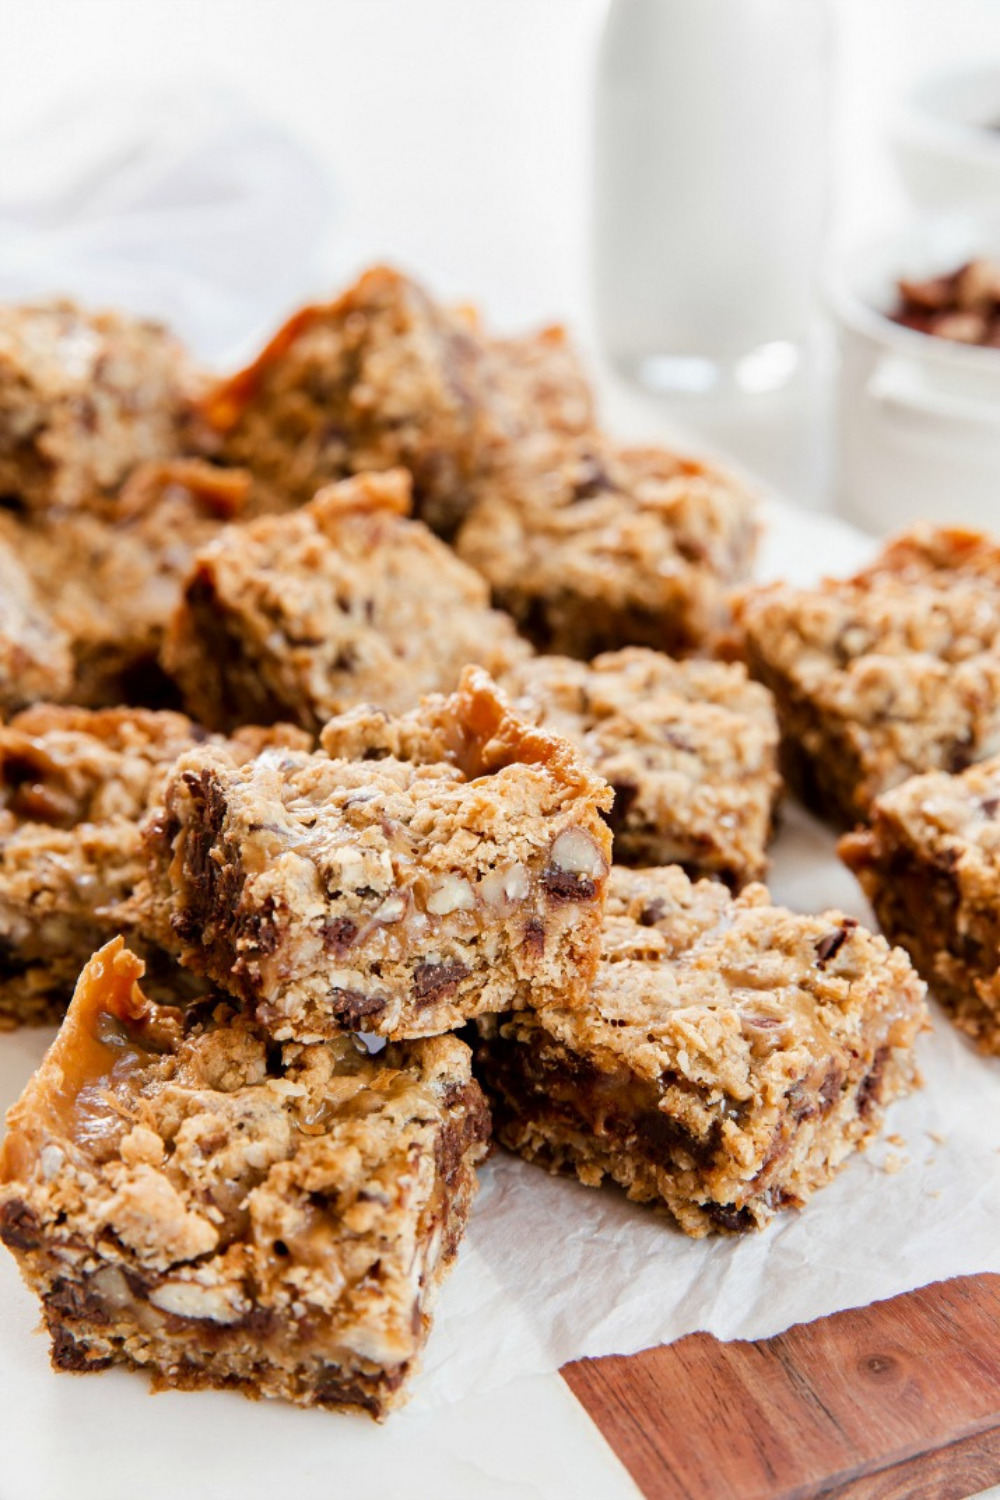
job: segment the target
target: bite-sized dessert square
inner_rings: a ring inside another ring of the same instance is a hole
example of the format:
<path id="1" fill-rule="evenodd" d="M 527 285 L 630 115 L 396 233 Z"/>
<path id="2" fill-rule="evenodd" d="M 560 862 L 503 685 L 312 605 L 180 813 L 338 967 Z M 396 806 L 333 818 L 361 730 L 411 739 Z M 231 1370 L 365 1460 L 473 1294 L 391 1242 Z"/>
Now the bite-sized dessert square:
<path id="1" fill-rule="evenodd" d="M 1000 757 L 993 757 L 956 775 L 938 771 L 916 776 L 878 797 L 869 809 L 870 827 L 843 836 L 838 847 L 842 859 L 858 878 L 888 938 L 905 949 L 957 1026 L 974 1038 L 982 1050 L 1000 1054 Z"/>
<path id="2" fill-rule="evenodd" d="M 156 1005 L 141 990 L 142 963 L 116 939 L 89 961 L 57 1039 L 8 1117 L 8 1132 L 0 1153 L 0 1235 L 42 1304 L 56 1370 L 96 1371 L 118 1362 L 152 1373 L 156 1388 L 223 1387 L 309 1406 L 362 1409 L 379 1418 L 403 1400 L 428 1333 L 433 1303 L 463 1234 L 489 1132 L 488 1110 L 471 1075 L 468 1047 L 453 1037 L 390 1046 L 374 1057 L 354 1038 L 277 1047 L 211 995 L 185 1009 Z"/>
<path id="3" fill-rule="evenodd" d="M 594 434 L 519 445 L 495 465 L 477 489 L 477 503 L 455 540 L 458 553 L 489 581 L 496 604 L 509 611 L 540 650 L 582 658 L 630 645 L 648 646 L 678 655 L 709 652 L 731 624 L 729 590 L 749 575 L 757 540 L 755 500 L 739 481 L 714 466 L 659 449 L 622 449 Z"/>
<path id="4" fill-rule="evenodd" d="M 358 472 L 404 466 L 413 474 L 417 513 L 437 531 L 450 532 L 469 506 L 473 481 L 491 445 L 542 421 L 560 429 L 590 425 L 590 392 L 564 334 L 550 329 L 521 340 L 490 340 L 482 334 L 472 313 L 439 307 L 413 280 L 389 268 L 375 266 L 333 303 L 302 308 L 276 335 L 250 367 L 213 388 L 202 403 L 206 443 L 232 463 L 248 466 L 277 506 L 303 504 L 323 484 Z"/>
<path id="5" fill-rule="evenodd" d="M 65 510 L 101 504 L 140 462 L 169 457 L 179 452 L 198 383 L 182 347 L 161 325 L 116 312 L 88 312 L 64 300 L 44 304 L 0 307 L 0 494 L 9 502 L 30 510 Z"/>
<path id="6" fill-rule="evenodd" d="M 140 823 L 156 803 L 169 767 L 177 756 L 206 740 L 206 733 L 181 714 L 135 710 L 89 710 L 38 704 L 0 727 L 0 1028 L 52 1019 L 64 1010 L 81 967 L 95 949 L 121 930 L 138 940 L 124 907 L 144 871 Z M 218 753 L 244 759 L 274 740 L 308 746 L 308 737 L 286 726 L 272 732 L 246 731 L 229 742 L 217 741 Z M 156 954 L 147 946 L 143 952 L 160 967 Z"/>
<path id="7" fill-rule="evenodd" d="M 866 818 L 873 798 L 914 774 L 934 770 L 955 772 L 1000 750 L 1000 546 L 982 533 L 920 525 L 889 542 L 870 566 L 846 580 L 828 579 L 812 590 L 779 584 L 750 593 L 740 604 L 740 620 L 750 672 L 773 691 L 783 734 L 786 775 L 808 803 L 831 820 L 848 825 Z"/>
<path id="8" fill-rule="evenodd" d="M 609 789 L 565 740 L 534 727 L 513 712 L 485 672 L 469 668 L 453 696 L 429 698 L 402 718 L 364 707 L 329 722 L 322 735 L 323 753 L 267 752 L 241 767 L 209 746 L 180 757 L 167 780 L 163 809 L 153 815 L 147 836 L 151 878 L 139 901 L 153 938 L 245 1003 L 256 1021 L 278 1037 L 310 1040 L 350 1028 L 400 1037 L 441 1034 L 477 1014 L 560 997 L 568 1004 L 585 997 L 596 967 L 611 835 L 603 816 L 612 803 Z"/>
<path id="9" fill-rule="evenodd" d="M 492 1103 L 495 1133 L 502 1143 L 552 1170 L 567 1170 L 594 1187 L 607 1175 L 637 1201 L 665 1205 L 688 1235 L 759 1229 L 781 1208 L 800 1206 L 879 1131 L 886 1105 L 915 1086 L 913 1042 L 925 1023 L 924 986 L 904 953 L 837 912 L 803 917 L 770 905 L 766 889 L 754 885 L 734 899 L 718 881 L 692 884 L 678 867 L 633 871 L 615 867 L 610 881 L 601 965 L 588 1004 L 571 1009 L 556 1003 L 480 1021 L 474 1067 Z"/>
<path id="10" fill-rule="evenodd" d="M 186 707 L 200 721 L 218 729 L 285 718 L 315 732 L 333 715 L 364 701 L 393 712 L 413 707 L 424 693 L 454 689 L 463 667 L 473 661 L 497 674 L 530 652 L 507 617 L 490 608 L 487 585 L 422 524 L 409 518 L 410 479 L 404 470 L 358 476 L 326 489 L 292 515 L 262 518 L 227 530 L 197 556 L 163 650 L 163 664 L 181 686 Z"/>
<path id="11" fill-rule="evenodd" d="M 179 459 L 141 465 L 99 515 L 86 509 L 62 514 L 0 515 L 0 539 L 15 551 L 46 603 L 49 628 L 67 642 L 71 665 L 60 691 L 33 695 L 98 707 L 127 703 L 158 707 L 176 702 L 177 690 L 159 665 L 158 655 L 167 625 L 181 599 L 182 585 L 196 552 L 218 534 L 226 522 L 245 514 L 251 479 L 244 471 L 222 469 L 199 460 Z"/>
<path id="12" fill-rule="evenodd" d="M 43 604 L 15 540 L 0 533 L 0 716 L 5 716 L 41 699 L 60 699 L 69 692 L 72 679 L 72 659 L 69 641 Z"/>
<path id="13" fill-rule="evenodd" d="M 778 729 L 770 693 L 749 680 L 742 664 L 674 660 L 658 652 L 639 647 L 599 656 L 588 664 L 565 657 L 539 656 L 520 664 L 502 682 L 519 707 L 544 727 L 567 737 L 612 787 L 616 798 L 611 815 L 615 859 L 621 863 L 651 865 L 680 864 L 689 874 L 715 876 L 736 887 L 763 876 L 767 863 L 765 852 L 781 783 L 777 770 Z"/>

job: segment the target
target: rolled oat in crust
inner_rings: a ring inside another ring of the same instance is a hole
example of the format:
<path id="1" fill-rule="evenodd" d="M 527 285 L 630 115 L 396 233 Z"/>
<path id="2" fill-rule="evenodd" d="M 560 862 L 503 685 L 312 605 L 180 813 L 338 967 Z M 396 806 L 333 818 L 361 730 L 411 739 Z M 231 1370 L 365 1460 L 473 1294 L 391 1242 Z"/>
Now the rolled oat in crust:
<path id="1" fill-rule="evenodd" d="M 9 1117 L 0 1159 L 0 1236 L 41 1301 L 56 1370 L 95 1371 L 119 1362 L 152 1373 L 155 1389 L 220 1387 L 309 1406 L 364 1410 L 379 1418 L 403 1401 L 428 1333 L 437 1291 L 455 1256 L 475 1189 L 475 1166 L 487 1151 L 488 1113 L 470 1071 L 468 1048 L 452 1037 L 392 1046 L 373 1058 L 356 1039 L 276 1046 L 211 994 L 184 1010 L 152 1004 L 139 986 L 143 966 L 117 939 L 87 964 L 61 1032 Z"/>
<path id="2" fill-rule="evenodd" d="M 587 1005 L 550 1004 L 477 1023 L 476 1072 L 491 1099 L 499 1141 L 553 1171 L 570 1171 L 590 1187 L 608 1177 L 625 1188 L 630 1198 L 667 1207 L 685 1232 L 696 1237 L 718 1230 L 736 1233 L 763 1227 L 779 1209 L 800 1206 L 879 1131 L 886 1105 L 915 1086 L 913 1041 L 926 1022 L 924 987 L 904 954 L 837 912 L 802 917 L 770 905 L 765 888 L 751 885 L 735 900 L 718 882 L 691 883 L 677 867 L 631 871 L 616 867 L 610 880 L 600 968 Z"/>

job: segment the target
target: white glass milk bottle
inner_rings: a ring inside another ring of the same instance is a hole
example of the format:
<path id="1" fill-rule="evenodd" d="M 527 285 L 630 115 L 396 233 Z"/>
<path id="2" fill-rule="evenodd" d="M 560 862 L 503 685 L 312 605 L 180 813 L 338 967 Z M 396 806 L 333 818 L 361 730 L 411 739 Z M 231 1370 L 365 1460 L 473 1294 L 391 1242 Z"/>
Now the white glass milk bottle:
<path id="1" fill-rule="evenodd" d="M 773 391 L 791 381 L 802 358 L 814 305 L 814 281 L 821 252 L 828 188 L 828 105 L 831 37 L 825 0 L 612 0 L 601 49 L 596 97 L 593 262 L 598 330 L 607 358 L 650 390 L 682 394 Z"/>

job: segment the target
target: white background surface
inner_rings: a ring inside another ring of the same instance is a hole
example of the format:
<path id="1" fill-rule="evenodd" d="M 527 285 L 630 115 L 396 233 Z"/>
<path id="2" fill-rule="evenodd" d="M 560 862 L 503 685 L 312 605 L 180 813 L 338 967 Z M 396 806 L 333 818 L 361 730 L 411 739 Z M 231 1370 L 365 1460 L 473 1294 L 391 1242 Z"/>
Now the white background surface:
<path id="1" fill-rule="evenodd" d="M 4 59 L 4 87 L 0 94 L 0 192 L 14 137 L 45 116 L 82 98 L 185 87 L 237 89 L 301 136 L 334 178 L 335 214 L 318 276 L 301 294 L 341 284 L 367 261 L 388 257 L 422 275 L 445 297 L 482 301 L 495 325 L 508 328 L 561 317 L 590 345 L 587 232 L 591 82 L 605 0 L 4 0 L 0 7 L 0 54 Z M 1000 55 L 1000 2 L 987 0 L 830 0 L 836 19 L 835 195 L 831 243 L 853 242 L 898 221 L 907 210 L 881 129 L 899 92 L 928 68 Z M 829 378 L 821 373 L 814 385 L 783 399 L 763 399 L 751 413 L 645 405 L 639 416 L 645 436 L 669 438 L 680 430 L 707 447 L 731 452 L 804 505 L 827 503 L 835 485 L 829 430 Z M 275 323 L 296 295 L 271 288 L 275 305 L 265 321 Z"/>
<path id="2" fill-rule="evenodd" d="M 93 92 L 223 84 L 248 94 L 301 134 L 335 180 L 335 214 L 323 261 L 323 280 L 335 285 L 371 258 L 390 258 L 425 276 L 442 295 L 480 299 L 500 327 L 564 317 L 588 338 L 586 227 L 590 71 L 604 0 L 3 0 L 0 10 L 4 87 L 0 94 L 0 189 L 13 138 L 56 106 Z M 288 1493 L 305 1500 L 349 1490 L 370 1497 L 623 1497 L 636 1492 L 557 1377 L 524 1382 L 437 1415 L 402 1414 L 387 1427 L 244 1404 L 229 1395 L 145 1397 L 141 1382 L 119 1373 L 92 1380 L 55 1380 L 48 1372 L 41 1341 L 28 1335 L 35 1314 L 6 1257 L 0 1263 L 0 1408 L 3 1412 L 0 1500 L 60 1500 L 64 1496 L 226 1497 L 233 1492 L 232 1452 L 247 1455 L 237 1491 L 247 1500 Z M 840 73 L 836 130 L 836 239 L 847 241 L 897 220 L 905 210 L 879 130 L 895 92 L 924 67 L 1000 52 L 1000 3 L 983 0 L 838 0 Z M 611 420 L 637 436 L 671 431 L 678 418 L 607 383 Z M 17 1054 L 2 1040 L 7 1092 L 17 1087 L 38 1037 Z M 794 469 L 806 490 L 822 481 L 808 462 Z M 767 441 L 743 450 L 770 463 Z"/>
<path id="3" fill-rule="evenodd" d="M 367 260 L 389 255 L 425 276 L 448 296 L 482 298 L 499 324 L 513 325 L 560 316 L 579 324 L 588 313 L 586 231 L 591 69 L 606 0 L 5 0 L 0 9 L 0 53 L 4 60 L 4 86 L 0 94 L 0 146 L 57 107 L 90 93 L 193 84 L 240 89 L 301 134 L 334 173 L 339 207 L 327 257 L 331 280 L 341 280 Z M 906 209 L 880 131 L 896 93 L 926 68 L 1000 55 L 1000 4 L 983 0 L 832 0 L 837 21 L 836 200 L 834 222 L 838 238 L 865 235 L 897 219 Z"/>

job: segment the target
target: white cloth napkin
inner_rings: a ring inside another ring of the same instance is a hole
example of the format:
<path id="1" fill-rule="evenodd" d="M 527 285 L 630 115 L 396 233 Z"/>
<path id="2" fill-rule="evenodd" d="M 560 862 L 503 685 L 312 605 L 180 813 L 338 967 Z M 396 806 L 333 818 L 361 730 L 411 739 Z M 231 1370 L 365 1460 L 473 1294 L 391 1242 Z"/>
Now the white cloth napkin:
<path id="1" fill-rule="evenodd" d="M 203 360 L 218 360 L 242 342 L 264 332 L 315 282 L 318 256 L 331 215 L 333 193 L 324 168 L 285 129 L 230 92 L 186 90 L 96 96 L 51 115 L 22 137 L 0 142 L 0 301 L 29 300 L 63 293 L 92 306 L 115 306 L 168 321 Z"/>

